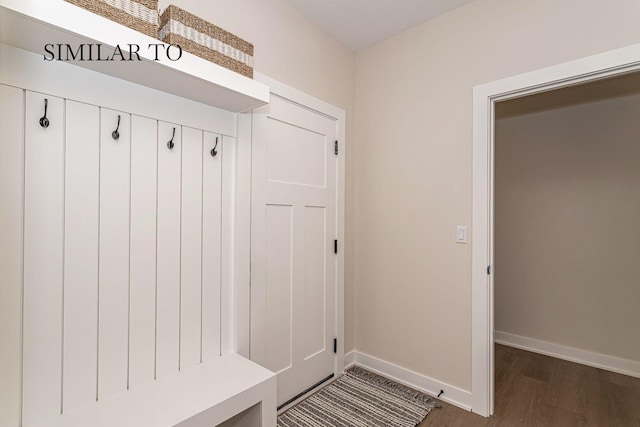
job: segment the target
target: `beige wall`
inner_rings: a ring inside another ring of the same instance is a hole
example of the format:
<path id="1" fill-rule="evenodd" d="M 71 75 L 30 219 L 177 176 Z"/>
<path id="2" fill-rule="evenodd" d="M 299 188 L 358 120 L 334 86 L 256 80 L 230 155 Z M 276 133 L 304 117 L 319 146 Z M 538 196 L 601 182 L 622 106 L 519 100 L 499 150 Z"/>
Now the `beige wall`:
<path id="1" fill-rule="evenodd" d="M 640 77 L 634 77 L 608 81 L 512 101 L 499 106 L 496 111 L 495 282 L 495 329 L 501 331 L 640 362 L 640 342 L 637 329 L 640 324 L 640 190 Z M 596 96 L 597 101 L 590 101 L 590 93 Z M 625 94 L 624 85 L 632 90 Z"/>
<path id="2" fill-rule="evenodd" d="M 160 0 L 160 8 L 174 4 L 203 18 L 253 43 L 255 47 L 255 70 L 261 73 L 336 106 L 346 111 L 347 148 L 346 153 L 346 231 L 345 325 L 345 350 L 353 349 L 353 299 L 354 209 L 353 204 L 354 172 L 354 91 L 355 55 L 335 39 L 326 34 L 295 9 L 282 0 Z"/>
<path id="3" fill-rule="evenodd" d="M 466 390 L 471 389 L 471 245 L 455 244 L 455 226 L 471 224 L 472 158 L 472 87 L 476 85 L 631 44 L 640 42 L 640 3 L 635 0 L 478 0 L 357 54 L 356 60 L 355 243 L 355 348 L 361 351 Z"/>

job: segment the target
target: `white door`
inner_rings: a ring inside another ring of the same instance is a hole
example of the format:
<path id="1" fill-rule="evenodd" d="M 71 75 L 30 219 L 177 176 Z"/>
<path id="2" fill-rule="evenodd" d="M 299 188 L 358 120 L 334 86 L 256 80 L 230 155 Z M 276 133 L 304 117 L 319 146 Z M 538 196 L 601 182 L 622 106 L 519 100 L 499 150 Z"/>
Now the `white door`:
<path id="1" fill-rule="evenodd" d="M 253 112 L 252 185 L 251 285 L 252 300 L 251 358 L 278 374 L 278 404 L 282 405 L 318 384 L 329 379 L 336 369 L 336 356 L 334 352 L 334 340 L 337 336 L 336 319 L 337 257 L 334 251 L 334 242 L 337 237 L 337 174 L 338 157 L 334 151 L 338 128 L 337 120 L 273 94 L 271 104 Z"/>

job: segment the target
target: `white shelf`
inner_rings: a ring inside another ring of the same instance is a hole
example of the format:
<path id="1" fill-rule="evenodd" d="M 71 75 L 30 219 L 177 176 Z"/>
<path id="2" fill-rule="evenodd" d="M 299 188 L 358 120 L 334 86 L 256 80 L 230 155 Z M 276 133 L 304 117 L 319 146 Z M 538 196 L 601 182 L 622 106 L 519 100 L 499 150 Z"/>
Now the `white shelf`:
<path id="1" fill-rule="evenodd" d="M 154 61 L 155 53 L 147 47 L 160 41 L 61 0 L 0 0 L 0 43 L 33 52 L 45 56 L 45 44 L 69 44 L 76 47 L 81 44 L 102 43 L 104 52 L 112 51 L 118 45 L 125 49 L 130 44 L 139 45 L 141 61 L 72 61 L 73 64 L 142 85 L 233 112 L 245 111 L 269 103 L 269 89 L 266 85 L 185 52 L 180 60 L 173 62 L 164 57 L 161 61 Z"/>

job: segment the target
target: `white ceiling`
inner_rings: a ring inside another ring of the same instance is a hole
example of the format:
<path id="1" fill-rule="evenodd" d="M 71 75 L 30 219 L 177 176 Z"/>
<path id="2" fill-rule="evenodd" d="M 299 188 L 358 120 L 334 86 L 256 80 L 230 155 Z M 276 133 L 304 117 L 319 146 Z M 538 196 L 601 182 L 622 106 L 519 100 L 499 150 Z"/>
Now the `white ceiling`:
<path id="1" fill-rule="evenodd" d="M 354 51 L 363 49 L 414 26 L 460 6 L 473 0 L 285 0 L 330 34 L 337 38 Z"/>

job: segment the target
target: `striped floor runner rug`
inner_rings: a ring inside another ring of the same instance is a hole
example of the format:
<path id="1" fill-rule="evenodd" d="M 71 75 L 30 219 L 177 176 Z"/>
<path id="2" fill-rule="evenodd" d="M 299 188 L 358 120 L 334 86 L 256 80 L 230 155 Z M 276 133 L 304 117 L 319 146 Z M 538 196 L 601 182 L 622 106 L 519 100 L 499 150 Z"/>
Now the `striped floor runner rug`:
<path id="1" fill-rule="evenodd" d="M 352 367 L 340 378 L 278 417 L 278 427 L 323 427 L 327 426 L 350 427 L 416 427 L 438 404 L 426 395 L 358 367 Z"/>

